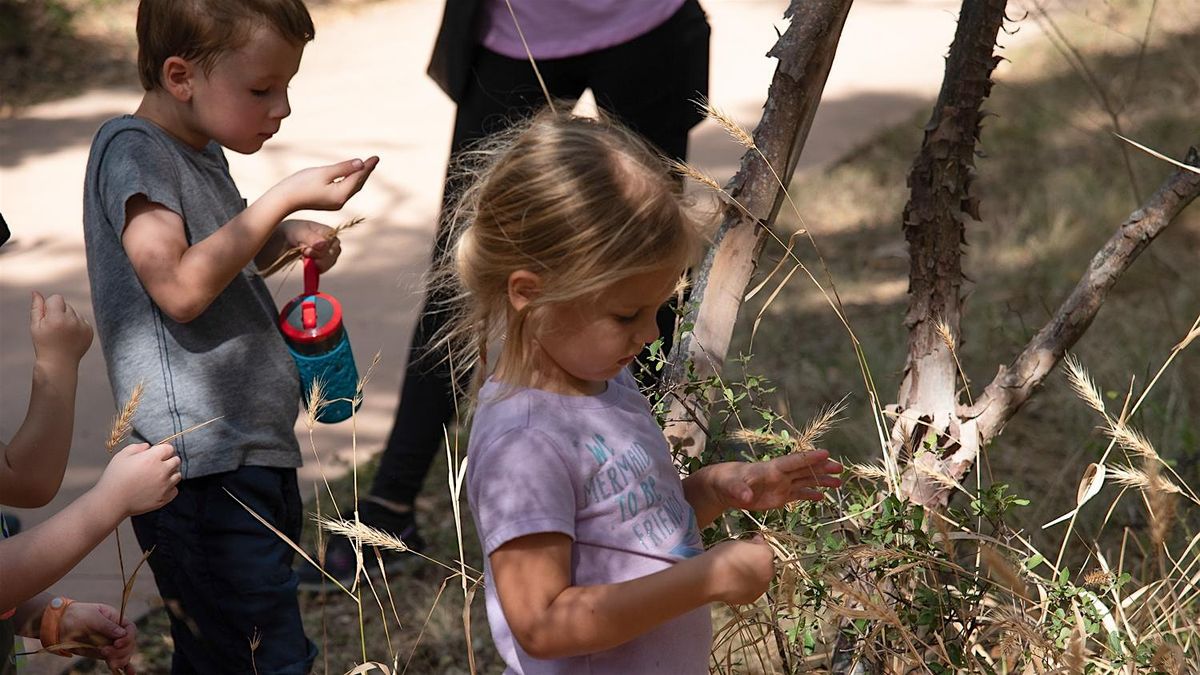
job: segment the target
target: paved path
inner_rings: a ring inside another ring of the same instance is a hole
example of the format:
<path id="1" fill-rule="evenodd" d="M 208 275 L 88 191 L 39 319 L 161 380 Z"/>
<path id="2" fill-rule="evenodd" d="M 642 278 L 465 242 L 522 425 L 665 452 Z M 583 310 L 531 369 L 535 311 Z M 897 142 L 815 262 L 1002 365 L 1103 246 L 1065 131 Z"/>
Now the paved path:
<path id="1" fill-rule="evenodd" d="M 356 156 L 381 155 L 382 165 L 343 214 L 367 216 L 367 221 L 344 237 L 345 252 L 337 269 L 323 280 L 323 287 L 343 300 L 358 359 L 363 366 L 378 349 L 383 363 L 368 388 L 356 431 L 360 458 L 378 449 L 388 432 L 429 249 L 454 107 L 423 74 L 442 7 L 438 0 L 394 0 L 335 12 L 318 25 L 318 38 L 306 51 L 303 66 L 292 86 L 293 115 L 272 142 L 255 156 L 230 155 L 233 173 L 243 193 L 252 198 L 294 170 Z M 0 438 L 12 438 L 27 404 L 32 354 L 26 322 L 30 290 L 61 293 L 84 315 L 91 316 L 81 229 L 81 187 L 90 139 L 103 120 L 136 108 L 139 90 L 102 90 L 24 110 L 16 118 L 0 120 L 0 207 L 15 234 L 0 254 Z M 949 0 L 859 0 L 852 10 L 800 170 L 812 170 L 841 157 L 881 129 L 908 119 L 937 93 L 958 4 Z M 713 27 L 711 98 L 749 129 L 757 122 L 774 66 L 765 56 L 783 23 L 784 0 L 702 0 Z M 37 523 L 94 485 L 108 459 L 102 447 L 114 406 L 97 343 L 83 359 L 71 463 L 59 497 L 46 509 L 19 513 L 27 527 Z M 119 604 L 121 583 L 111 537 L 53 589 L 61 594 Z M 692 160 L 722 181 L 735 171 L 741 151 L 713 124 L 705 123 L 692 132 Z M 352 455 L 349 424 L 320 429 L 317 441 L 325 463 Z M 158 600 L 148 570 L 139 577 L 129 610 L 135 616 Z M 63 664 L 57 657 L 36 657 L 27 672 L 48 674 Z M 294 274 L 275 294 L 283 300 L 299 292 L 300 279 Z M 311 484 L 318 474 L 308 449 L 301 481 Z M 121 529 L 127 558 L 137 547 L 127 523 Z M 335 224 L 340 217 L 317 213 L 316 219 Z"/>

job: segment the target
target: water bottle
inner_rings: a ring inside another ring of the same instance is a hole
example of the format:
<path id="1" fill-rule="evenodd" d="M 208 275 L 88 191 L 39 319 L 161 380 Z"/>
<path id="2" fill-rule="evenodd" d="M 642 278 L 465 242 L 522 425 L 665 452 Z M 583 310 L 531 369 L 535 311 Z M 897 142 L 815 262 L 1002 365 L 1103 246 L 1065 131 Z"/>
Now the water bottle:
<path id="1" fill-rule="evenodd" d="M 319 292 L 319 273 L 315 260 L 304 257 L 304 292 L 290 301 L 280 313 L 280 327 L 300 375 L 302 396 L 306 407 L 310 405 L 309 397 L 314 381 L 319 382 L 324 404 L 315 417 L 321 423 L 336 423 L 349 418 L 362 400 L 356 400 L 358 376 L 348 336 L 343 325 L 341 304 L 335 297 Z"/>

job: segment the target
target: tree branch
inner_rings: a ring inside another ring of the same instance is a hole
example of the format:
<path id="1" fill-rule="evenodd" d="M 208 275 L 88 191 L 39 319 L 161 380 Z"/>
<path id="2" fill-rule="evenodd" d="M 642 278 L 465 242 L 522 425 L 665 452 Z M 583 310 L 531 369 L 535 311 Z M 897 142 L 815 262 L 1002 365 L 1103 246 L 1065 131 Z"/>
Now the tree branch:
<path id="1" fill-rule="evenodd" d="M 773 224 L 784 200 L 784 189 L 759 153 L 751 148 L 743 156 L 740 169 L 725 190 L 746 209 L 728 205 L 712 246 L 696 275 L 686 320 L 694 329 L 683 332 L 669 362 L 665 382 L 673 400 L 665 430 L 668 439 L 676 449 L 697 457 L 704 449 L 710 397 L 709 391 L 680 391 L 691 370 L 702 380 L 721 372 L 745 289 L 752 275 L 765 240 L 765 228 Z M 753 135 L 756 146 L 778 171 L 785 185 L 793 174 L 812 123 L 852 0 L 792 0 L 785 15 L 791 17 L 791 24 L 768 54 L 780 60 L 769 90 L 763 116 Z"/>
<path id="2" fill-rule="evenodd" d="M 1097 314 L 1112 287 L 1138 256 L 1200 193 L 1200 174 L 1183 169 L 1175 171 L 1143 205 L 1132 213 L 1094 257 L 1079 282 L 1048 323 L 1036 334 L 1010 366 L 1002 368 L 977 402 L 960 413 L 963 420 L 976 419 L 981 442 L 986 443 L 996 436 L 1029 398 L 1067 352 L 1081 337 Z M 1194 146 L 1188 153 L 1187 163 L 1200 167 L 1200 156 Z"/>

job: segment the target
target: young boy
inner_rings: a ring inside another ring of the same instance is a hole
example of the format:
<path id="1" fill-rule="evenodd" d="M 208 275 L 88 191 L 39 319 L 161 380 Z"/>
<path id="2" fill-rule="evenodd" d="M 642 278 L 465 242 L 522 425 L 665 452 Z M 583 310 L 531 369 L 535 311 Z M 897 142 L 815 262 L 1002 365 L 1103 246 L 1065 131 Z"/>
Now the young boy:
<path id="1" fill-rule="evenodd" d="M 124 401 L 139 382 L 146 392 L 133 424 L 136 440 L 157 440 L 210 421 L 175 441 L 184 473 L 176 500 L 133 521 L 142 548 L 156 547 L 149 561 L 171 617 L 174 673 L 308 673 L 317 651 L 300 624 L 291 549 L 228 494 L 234 496 L 288 537 L 298 538 L 303 513 L 294 469 L 302 463 L 293 427 L 299 407 L 299 379 L 276 325 L 276 307 L 258 271 L 291 247 L 301 247 L 323 272 L 335 263 L 341 247 L 326 225 L 283 218 L 300 209 L 337 210 L 361 188 L 378 161 L 376 157 L 299 171 L 247 206 L 231 178 L 222 146 L 247 155 L 258 151 L 290 113 L 287 88 L 315 31 L 302 0 L 141 0 L 138 11 L 139 72 L 145 94 L 135 114 L 107 121 L 93 141 L 86 178 L 84 219 L 88 262 L 97 326 L 116 400 Z"/>

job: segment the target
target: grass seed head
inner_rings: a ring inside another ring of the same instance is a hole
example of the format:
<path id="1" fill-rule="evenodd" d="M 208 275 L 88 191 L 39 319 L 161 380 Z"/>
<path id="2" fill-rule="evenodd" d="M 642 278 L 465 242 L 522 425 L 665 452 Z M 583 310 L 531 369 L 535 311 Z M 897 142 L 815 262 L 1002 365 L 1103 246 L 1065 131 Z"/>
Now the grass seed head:
<path id="1" fill-rule="evenodd" d="M 144 384 L 140 381 L 132 390 L 129 398 L 114 419 L 108 440 L 106 442 L 106 449 L 110 454 L 127 439 L 131 431 L 133 418 L 142 400 L 144 392 Z"/>

